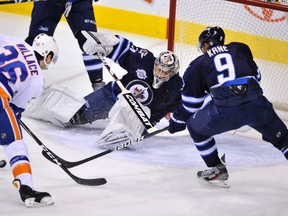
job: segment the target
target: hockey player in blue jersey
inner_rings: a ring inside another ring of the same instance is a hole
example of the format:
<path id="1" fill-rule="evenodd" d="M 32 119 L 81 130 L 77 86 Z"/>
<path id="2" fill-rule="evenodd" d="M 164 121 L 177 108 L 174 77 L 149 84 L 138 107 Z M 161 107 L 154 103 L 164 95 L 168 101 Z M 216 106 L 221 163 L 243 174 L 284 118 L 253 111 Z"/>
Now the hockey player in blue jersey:
<path id="1" fill-rule="evenodd" d="M 130 40 L 120 36 L 115 36 L 119 39 L 119 43 L 114 46 L 112 51 L 107 57 L 124 68 L 127 72 L 121 79 L 121 83 L 129 90 L 133 93 L 138 100 L 151 115 L 150 120 L 154 125 L 169 113 L 174 111 L 179 105 L 181 100 L 181 90 L 183 86 L 182 78 L 179 75 L 179 59 L 173 52 L 167 51 L 163 51 L 156 58 L 150 50 L 135 46 Z M 54 100 L 49 101 L 50 95 L 54 95 L 53 91 L 63 91 L 55 89 L 50 92 L 44 93 L 43 98 L 34 103 L 28 113 L 30 117 L 43 119 L 59 125 L 59 124 L 72 126 L 82 124 L 91 123 L 97 120 L 109 118 L 112 127 L 108 126 L 103 134 L 100 138 L 103 142 L 103 148 L 107 143 L 107 134 L 115 133 L 109 139 L 109 143 L 114 144 L 114 137 L 117 144 L 121 136 L 123 141 L 128 137 L 133 140 L 142 134 L 144 129 L 138 123 L 136 114 L 130 111 L 127 102 L 122 100 L 120 88 L 115 81 L 111 81 L 99 89 L 86 96 L 84 101 L 79 99 L 80 104 L 83 103 L 82 107 L 68 118 L 66 114 L 71 111 L 71 107 L 59 104 L 62 108 L 57 112 L 53 112 L 49 111 L 48 107 L 58 107 L 58 104 L 52 104 L 56 101 L 54 96 Z M 102 62 L 99 58 L 98 63 L 99 72 L 102 72 L 103 66 Z M 67 95 L 71 95 L 75 98 L 75 93 L 68 94 L 64 92 L 61 96 Z M 95 51 L 89 51 L 91 55 Z M 77 107 L 75 102 L 73 107 Z M 52 114 L 47 115 L 48 112 Z"/>
<path id="2" fill-rule="evenodd" d="M 64 15 L 74 36 L 78 41 L 79 45 L 82 50 L 82 45 L 79 39 L 79 35 L 82 30 L 97 32 L 97 27 L 93 9 L 93 0 L 50 0 L 46 1 L 42 1 L 34 2 L 34 6 L 32 11 L 30 27 L 28 36 L 25 41 L 31 45 L 35 36 L 41 33 L 44 33 L 50 36 L 53 36 L 56 28 L 61 19 L 62 15 Z M 82 54 L 83 61 L 91 83 L 93 88 L 96 89 L 104 85 L 102 73 L 97 73 L 97 61 L 95 56 L 90 56 L 84 53 Z"/>
<path id="3" fill-rule="evenodd" d="M 182 93 L 182 102 L 179 108 L 174 112 L 170 121 L 169 133 L 174 133 L 185 129 L 186 125 L 198 151 L 209 169 L 197 173 L 199 180 L 204 183 L 226 185 L 228 177 L 228 172 L 225 165 L 225 159 L 220 160 L 215 142 L 214 135 L 228 131 L 238 129 L 246 124 L 262 134 L 263 140 L 272 143 L 273 146 L 283 152 L 284 156 L 288 159 L 288 131 L 285 125 L 275 112 L 270 102 L 263 96 L 263 92 L 259 84 L 261 78 L 259 70 L 253 58 L 251 51 L 247 45 L 243 43 L 234 42 L 224 45 L 225 34 L 221 27 L 208 27 L 199 35 L 199 47 L 204 54 L 192 61 L 186 70 L 183 77 L 184 81 L 184 87 Z M 212 99 L 205 107 L 201 108 L 208 92 Z"/>

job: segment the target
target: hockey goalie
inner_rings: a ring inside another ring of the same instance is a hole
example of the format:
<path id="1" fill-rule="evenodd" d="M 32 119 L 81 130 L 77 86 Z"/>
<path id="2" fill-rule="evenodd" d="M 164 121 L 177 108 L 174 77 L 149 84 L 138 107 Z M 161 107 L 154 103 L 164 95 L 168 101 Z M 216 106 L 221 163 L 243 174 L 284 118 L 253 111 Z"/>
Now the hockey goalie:
<path id="1" fill-rule="evenodd" d="M 154 125 L 169 113 L 173 112 L 179 105 L 181 100 L 181 91 L 183 84 L 182 78 L 179 75 L 179 59 L 172 51 L 162 51 L 156 58 L 151 51 L 134 45 L 132 41 L 118 35 L 111 35 L 89 32 L 89 34 L 83 34 L 83 47 L 91 56 L 100 53 L 109 58 L 113 64 L 117 64 L 128 72 L 120 80 L 123 86 L 134 95 L 149 118 L 151 124 Z M 117 81 L 111 81 L 83 98 L 78 96 L 75 92 L 63 87 L 53 86 L 49 89 L 47 89 L 40 99 L 34 102 L 26 112 L 30 117 L 49 121 L 56 125 L 65 127 L 92 123 L 100 119 L 109 119 L 109 123 L 99 138 L 98 144 L 102 147 L 110 147 L 117 144 L 137 139 L 144 133 L 144 127 L 137 116 L 123 96 L 123 91 L 118 85 Z M 98 68 L 102 71 L 103 65 L 102 60 L 98 58 L 99 62 Z M 97 44 L 92 43 L 95 38 L 97 38 Z"/>

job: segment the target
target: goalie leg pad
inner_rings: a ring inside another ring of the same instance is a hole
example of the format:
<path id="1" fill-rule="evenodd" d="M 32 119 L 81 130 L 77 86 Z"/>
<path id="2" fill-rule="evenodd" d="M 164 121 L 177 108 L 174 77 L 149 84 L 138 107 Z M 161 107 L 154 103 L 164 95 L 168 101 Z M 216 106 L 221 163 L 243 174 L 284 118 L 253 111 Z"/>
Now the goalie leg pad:
<path id="1" fill-rule="evenodd" d="M 65 87 L 62 87 L 54 85 L 45 90 L 41 96 L 36 99 L 32 100 L 27 106 L 24 113 L 25 116 L 50 122 L 58 126 L 65 126 L 65 123 L 69 122 L 72 117 L 86 102 L 86 101 L 83 97 L 79 96 L 74 92 Z"/>
<path id="2" fill-rule="evenodd" d="M 109 112 L 109 121 L 107 126 L 100 136 L 99 135 L 98 146 L 102 148 L 107 148 L 109 149 L 124 143 L 138 139 L 142 135 L 144 131 L 145 127 L 139 119 L 138 117 L 130 106 L 125 99 L 122 94 L 120 94 L 117 101 Z M 150 110 L 148 107 L 141 105 L 146 114 L 150 117 Z"/>

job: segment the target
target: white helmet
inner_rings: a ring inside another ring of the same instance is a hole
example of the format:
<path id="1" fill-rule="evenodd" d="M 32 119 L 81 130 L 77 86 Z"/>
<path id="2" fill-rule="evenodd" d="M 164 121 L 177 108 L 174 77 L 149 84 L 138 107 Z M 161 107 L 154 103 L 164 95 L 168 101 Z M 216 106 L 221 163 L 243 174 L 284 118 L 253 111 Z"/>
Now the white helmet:
<path id="1" fill-rule="evenodd" d="M 42 33 L 38 35 L 37 35 L 34 40 L 32 46 L 33 50 L 38 53 L 38 54 L 44 58 L 44 64 L 48 66 L 47 62 L 46 61 L 46 57 L 51 53 L 53 54 L 53 58 L 52 59 L 51 64 L 55 64 L 57 62 L 59 50 L 57 45 L 56 42 L 53 37 L 47 35 L 47 34 Z"/>
<path id="2" fill-rule="evenodd" d="M 172 77 L 178 73 L 179 69 L 179 60 L 178 58 L 173 52 L 169 51 L 164 51 L 160 53 L 156 59 L 154 65 L 154 71 L 153 69 L 154 76 L 153 85 L 152 83 L 153 88 L 157 89 L 165 82 L 166 82 Z"/>

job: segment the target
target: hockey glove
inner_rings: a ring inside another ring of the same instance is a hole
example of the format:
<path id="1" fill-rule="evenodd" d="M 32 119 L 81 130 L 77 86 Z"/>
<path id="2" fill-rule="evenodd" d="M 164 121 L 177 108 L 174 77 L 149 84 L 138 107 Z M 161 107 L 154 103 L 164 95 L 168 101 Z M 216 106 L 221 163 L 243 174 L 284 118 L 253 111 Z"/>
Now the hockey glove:
<path id="1" fill-rule="evenodd" d="M 119 39 L 113 34 L 109 32 L 97 32 L 89 31 L 82 30 L 82 31 L 77 33 L 77 35 L 83 43 L 82 49 L 86 54 L 91 55 L 99 54 L 103 56 L 106 56 L 110 54 L 113 50 L 113 46 L 114 46 L 119 43 Z"/>
<path id="2" fill-rule="evenodd" d="M 13 111 L 18 119 L 21 119 L 22 115 L 22 111 L 23 113 L 24 109 L 20 108 L 15 105 L 11 103 L 10 102 L 10 106 Z"/>
<path id="3" fill-rule="evenodd" d="M 70 12 L 72 8 L 72 4 L 77 0 L 67 0 L 67 2 L 65 6 L 65 10 L 63 14 L 66 18 L 68 17 Z"/>
<path id="4" fill-rule="evenodd" d="M 168 131 L 172 134 L 176 132 L 178 132 L 186 129 L 186 122 L 181 120 L 177 120 L 172 114 L 172 116 L 169 121 L 169 127 Z"/>

